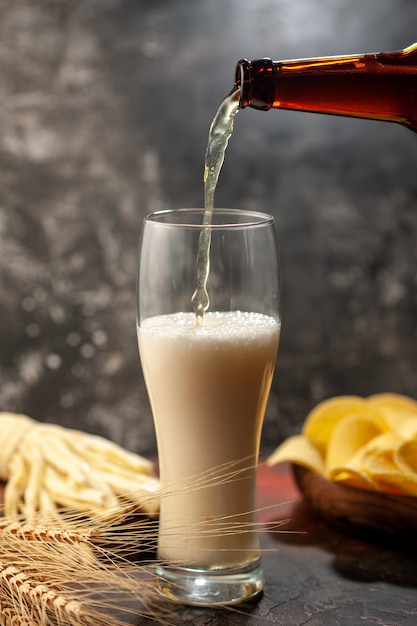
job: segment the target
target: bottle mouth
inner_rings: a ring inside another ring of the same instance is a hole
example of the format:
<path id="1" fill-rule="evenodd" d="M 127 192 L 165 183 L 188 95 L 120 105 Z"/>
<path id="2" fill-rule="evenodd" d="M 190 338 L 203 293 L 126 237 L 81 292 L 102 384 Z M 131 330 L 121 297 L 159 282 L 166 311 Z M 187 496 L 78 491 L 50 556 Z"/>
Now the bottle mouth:
<path id="1" fill-rule="evenodd" d="M 251 61 L 243 59 L 237 63 L 235 74 L 235 89 L 240 89 L 240 99 L 239 108 L 249 107 L 261 110 L 268 110 L 273 106 L 274 90 L 271 82 L 273 74 L 273 62 L 269 57 Z"/>
<path id="2" fill-rule="evenodd" d="M 251 63 L 246 59 L 242 59 L 236 64 L 235 77 L 235 89 L 239 89 L 240 93 L 239 108 L 244 108 L 250 105 L 250 100 L 248 96 L 249 86 L 249 82 L 251 79 Z"/>

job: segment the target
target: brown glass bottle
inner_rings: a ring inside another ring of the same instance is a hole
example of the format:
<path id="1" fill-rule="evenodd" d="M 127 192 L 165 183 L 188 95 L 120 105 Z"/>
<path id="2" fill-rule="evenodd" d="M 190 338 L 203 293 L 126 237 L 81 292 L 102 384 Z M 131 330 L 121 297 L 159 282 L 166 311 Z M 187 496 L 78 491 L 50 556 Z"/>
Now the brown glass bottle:
<path id="1" fill-rule="evenodd" d="M 305 111 L 337 115 L 351 116 L 398 122 L 417 132 L 417 43 L 403 50 L 396 52 L 320 58 L 274 62 L 266 58 L 253 61 L 241 60 L 236 67 L 236 85 L 240 90 L 240 108 L 250 107 L 263 110 L 272 108 Z"/>

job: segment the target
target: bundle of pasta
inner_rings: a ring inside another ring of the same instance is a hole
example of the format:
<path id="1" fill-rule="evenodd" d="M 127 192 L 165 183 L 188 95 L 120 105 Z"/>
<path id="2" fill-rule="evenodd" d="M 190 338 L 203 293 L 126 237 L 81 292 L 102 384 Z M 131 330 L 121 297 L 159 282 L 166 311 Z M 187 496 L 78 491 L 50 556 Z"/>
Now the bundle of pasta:
<path id="1" fill-rule="evenodd" d="M 71 508 L 102 519 L 120 519 L 123 513 L 136 509 L 152 517 L 157 515 L 159 507 L 159 482 L 150 461 L 123 448 L 103 438 L 52 424 L 40 423 L 24 415 L 0 412 L 0 480 L 5 481 L 5 514 L 9 516 L 20 514 L 30 516 L 39 511 L 49 514 L 62 508 Z"/>
<path id="2" fill-rule="evenodd" d="M 322 402 L 313 409 L 306 418 L 301 434 L 287 439 L 268 459 L 268 464 L 273 465 L 286 461 L 304 467 L 333 481 L 364 489 L 396 494 L 417 496 L 417 401 L 406 396 L 390 393 L 384 393 L 363 398 L 355 396 L 341 396 L 328 399 Z"/>

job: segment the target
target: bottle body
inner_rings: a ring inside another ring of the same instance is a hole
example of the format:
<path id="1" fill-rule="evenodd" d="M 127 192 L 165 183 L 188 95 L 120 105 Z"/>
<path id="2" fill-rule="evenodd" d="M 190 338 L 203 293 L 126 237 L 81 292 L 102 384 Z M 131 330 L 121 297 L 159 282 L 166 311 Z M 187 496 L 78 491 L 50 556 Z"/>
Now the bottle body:
<path id="1" fill-rule="evenodd" d="M 367 118 L 398 122 L 407 126 L 417 132 L 417 43 L 399 52 L 332 57 L 274 62 L 269 59 L 263 59 L 252 61 L 243 60 L 238 63 L 236 70 L 236 87 L 240 89 L 240 108 L 250 107 L 265 110 L 276 108 Z"/>

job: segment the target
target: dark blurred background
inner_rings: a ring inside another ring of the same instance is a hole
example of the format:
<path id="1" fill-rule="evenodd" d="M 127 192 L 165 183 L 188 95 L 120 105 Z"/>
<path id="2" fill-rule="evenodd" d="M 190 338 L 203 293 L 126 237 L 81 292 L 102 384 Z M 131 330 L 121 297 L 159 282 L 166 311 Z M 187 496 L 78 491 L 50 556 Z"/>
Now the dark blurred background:
<path id="1" fill-rule="evenodd" d="M 138 357 L 135 326 L 135 289 L 138 239 L 144 214 L 160 208 L 202 205 L 203 162 L 209 126 L 219 104 L 232 87 L 236 62 L 243 57 L 280 59 L 401 49 L 417 40 L 417 3 L 413 0 L 113 0 L 0 0 L 0 410 L 26 413 L 35 418 L 104 435 L 137 452 L 154 456 L 156 448 L 152 420 Z M 216 197 L 216 205 L 268 211 L 275 214 L 282 261 L 284 320 L 279 358 L 263 435 L 262 454 L 267 454 L 285 437 L 298 431 L 309 409 L 323 398 L 338 394 L 368 394 L 389 390 L 416 396 L 417 244 L 417 136 L 399 125 L 280 111 L 260 112 L 247 109 L 238 114 Z"/>

